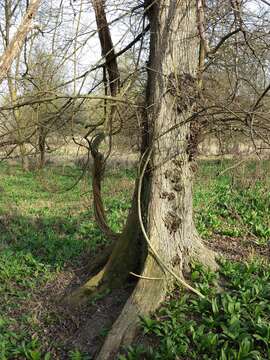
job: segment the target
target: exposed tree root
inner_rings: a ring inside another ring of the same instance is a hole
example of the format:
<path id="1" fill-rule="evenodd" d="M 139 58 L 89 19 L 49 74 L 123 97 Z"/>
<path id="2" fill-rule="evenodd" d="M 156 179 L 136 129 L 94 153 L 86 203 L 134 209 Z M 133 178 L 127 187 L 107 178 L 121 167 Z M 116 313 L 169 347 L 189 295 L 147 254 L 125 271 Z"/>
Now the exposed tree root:
<path id="1" fill-rule="evenodd" d="M 94 276 L 83 285 L 69 295 L 64 300 L 65 303 L 71 307 L 78 307 L 83 305 L 91 300 L 96 294 L 105 292 L 106 287 L 102 286 L 101 281 L 103 276 L 104 270 L 101 270 L 99 273 Z"/>
<path id="2" fill-rule="evenodd" d="M 156 310 L 161 303 L 165 298 L 167 290 L 167 284 L 165 274 L 159 269 L 149 274 L 149 270 L 145 271 L 143 274 L 144 278 L 139 280 L 132 294 L 126 303 L 120 315 L 114 324 L 101 350 L 96 359 L 99 360 L 111 360 L 115 359 L 122 345 L 127 345 L 131 343 L 137 333 L 140 317 L 140 316 L 144 316 Z M 151 269 L 156 262 L 153 258 L 149 258 L 148 265 L 148 270 Z M 163 280 L 150 280 L 146 278 L 152 278 L 150 277 L 163 278 Z"/>
<path id="3" fill-rule="evenodd" d="M 216 261 L 217 253 L 210 249 L 206 246 L 205 245 L 195 229 L 194 227 L 194 229 L 192 239 L 192 241 L 188 241 L 188 245 L 192 244 L 192 248 L 184 248 L 183 251 L 184 255 L 187 251 L 188 255 L 187 257 L 188 261 L 184 261 L 183 265 L 183 269 L 189 271 L 189 266 L 190 260 L 189 262 L 190 258 L 192 262 L 197 262 L 202 264 L 207 268 L 211 269 L 213 271 L 217 270 L 219 266 L 218 265 Z"/>
<path id="4" fill-rule="evenodd" d="M 107 262 L 113 250 L 114 244 L 107 246 L 99 252 L 98 253 L 91 262 L 87 266 L 87 268 L 86 268 L 89 274 L 94 274 L 101 270 Z"/>
<path id="5" fill-rule="evenodd" d="M 97 360 L 111 360 L 115 359 L 119 351 L 123 345 L 125 346 L 130 344 L 136 335 L 138 328 L 140 317 L 148 315 L 155 311 L 165 299 L 167 292 L 175 287 L 175 277 L 168 273 L 165 273 L 163 268 L 158 265 L 155 259 L 150 254 L 147 258 L 145 265 L 145 269 L 132 294 L 126 303 L 120 315 L 114 324 L 101 350 L 96 359 Z M 215 261 L 215 253 L 210 250 L 208 251 L 200 241 L 200 247 L 195 240 L 198 252 L 192 254 L 192 256 L 186 256 L 190 259 L 188 260 L 203 261 L 204 264 L 212 269 L 216 269 L 217 265 Z M 181 273 L 178 277 L 182 277 Z"/>
<path id="6" fill-rule="evenodd" d="M 111 253 L 108 260 L 107 251 L 104 257 L 99 258 L 95 263 L 95 268 L 99 269 L 100 271 L 89 280 L 82 286 L 76 290 L 65 299 L 66 303 L 71 306 L 77 307 L 89 302 L 89 299 L 99 293 L 116 288 L 119 288 L 126 283 L 131 271 L 137 270 L 139 265 L 138 263 L 140 259 L 139 253 L 140 249 L 138 245 L 138 239 L 140 230 L 138 222 L 136 203 L 134 200 L 133 205 L 134 209 L 130 211 L 127 221 L 127 224 L 123 232 L 116 241 L 112 247 L 107 250 L 112 252 Z M 100 266 L 105 259 L 107 260 L 106 265 L 100 270 Z"/>
<path id="7" fill-rule="evenodd" d="M 127 302 L 125 306 L 117 320 L 114 324 L 100 352 L 96 359 L 99 360 L 111 360 L 115 359 L 117 354 L 118 354 L 118 350 L 121 346 L 123 344 L 127 345 L 130 344 L 135 335 L 138 328 L 139 315 L 143 315 L 143 309 L 138 307 L 136 303 L 136 289 L 135 292 Z M 145 313 L 148 313 L 147 309 L 145 309 Z"/>

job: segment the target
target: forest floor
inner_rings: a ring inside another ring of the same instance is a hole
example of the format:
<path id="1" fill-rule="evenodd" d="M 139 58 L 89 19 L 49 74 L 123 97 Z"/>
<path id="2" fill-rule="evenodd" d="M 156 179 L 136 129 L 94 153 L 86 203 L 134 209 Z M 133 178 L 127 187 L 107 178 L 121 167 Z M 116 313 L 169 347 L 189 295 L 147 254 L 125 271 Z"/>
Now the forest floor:
<path id="1" fill-rule="evenodd" d="M 82 171 L 74 166 L 50 166 L 41 171 L 22 172 L 19 166 L 2 163 L 0 169 L 0 360 L 13 359 L 47 360 L 52 359 L 90 359 L 98 350 L 130 291 L 129 287 L 110 294 L 103 294 L 77 311 L 71 311 L 63 305 L 62 298 L 85 280 L 88 274 L 88 267 L 94 258 L 107 244 L 94 223 L 91 194 L 91 175 L 82 177 Z M 141 319 L 141 332 L 131 348 L 125 349 L 119 359 L 125 360 L 146 359 L 221 359 L 270 359 L 270 268 L 268 264 L 270 235 L 270 161 L 247 161 L 232 169 L 233 161 L 221 161 L 199 161 L 194 190 L 195 223 L 199 232 L 207 244 L 220 253 L 220 272 L 214 274 L 195 263 L 189 280 L 207 296 L 207 301 L 196 298 L 180 289 L 168 295 L 168 299 L 154 317 Z M 136 171 L 109 172 L 104 184 L 105 203 L 111 226 L 116 230 L 120 229 L 128 212 Z"/>

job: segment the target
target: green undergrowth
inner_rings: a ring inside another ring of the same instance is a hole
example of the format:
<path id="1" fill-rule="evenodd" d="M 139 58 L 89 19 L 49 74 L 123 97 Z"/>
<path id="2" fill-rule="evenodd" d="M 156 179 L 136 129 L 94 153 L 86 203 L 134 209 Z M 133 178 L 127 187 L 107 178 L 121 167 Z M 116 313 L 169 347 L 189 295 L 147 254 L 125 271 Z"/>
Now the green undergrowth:
<path id="1" fill-rule="evenodd" d="M 232 161 L 215 162 L 204 162 L 199 168 L 196 180 L 194 196 L 195 218 L 196 225 L 198 230 L 203 237 L 208 238 L 217 235 L 232 237 L 236 237 L 249 238 L 257 244 L 262 246 L 267 245 L 270 238 L 270 193 L 269 189 L 270 183 L 270 165 L 269 161 L 264 161 L 258 162 L 252 161 L 242 164 L 220 176 L 218 175 L 232 166 Z"/>
<path id="2" fill-rule="evenodd" d="M 0 360 L 11 359 L 28 359 L 35 360 L 40 358 L 41 353 L 40 351 L 41 345 L 38 339 L 33 333 L 38 330 L 35 324 L 35 319 L 27 309 L 27 302 L 31 302 L 36 289 L 43 286 L 52 277 L 52 273 L 46 265 L 35 259 L 30 252 L 15 251 L 7 247 L 6 249 L 1 251 L 0 272 Z M 30 327 L 31 333 L 28 332 Z"/>
<path id="3" fill-rule="evenodd" d="M 168 302 L 164 303 L 157 313 L 151 318 L 142 318 L 141 323 L 143 334 L 143 344 L 128 348 L 128 354 L 120 356 L 118 360 L 173 360 L 178 359 L 189 360 L 193 359 L 212 360 L 266 360 L 270 358 L 270 269 L 269 264 L 254 260 L 248 263 L 234 263 L 226 261 L 221 262 L 219 274 L 207 271 L 199 265 L 195 266 L 191 275 L 195 285 L 206 297 L 205 299 L 181 292 L 174 294 Z M 217 284 L 222 282 L 223 285 L 221 289 Z"/>
<path id="4" fill-rule="evenodd" d="M 60 271 L 68 267 L 79 267 L 81 256 L 89 253 L 89 257 L 94 256 L 96 250 L 107 242 L 94 223 L 93 216 L 91 192 L 91 184 L 88 176 L 78 182 L 81 172 L 77 168 L 67 167 L 49 168 L 40 172 L 23 172 L 19 166 L 9 166 L 1 163 L 0 170 L 0 319 L 0 360 L 13 359 L 47 360 L 52 359 L 52 355 L 45 351 L 39 335 L 40 323 L 31 305 L 47 282 L 55 279 Z M 115 182 L 126 178 L 126 174 L 109 177 L 105 184 L 104 189 L 106 209 L 110 214 L 110 223 L 115 231 L 119 231 L 129 206 L 129 189 L 122 188 L 120 193 L 116 193 L 116 199 L 107 195 L 112 189 L 116 188 Z M 83 355 L 75 350 L 69 353 L 69 359 L 84 359 Z"/>
<path id="5" fill-rule="evenodd" d="M 95 224 L 93 217 L 91 186 L 91 176 L 80 178 L 81 170 L 75 167 L 49 167 L 42 171 L 23 172 L 20 167 L 1 163 L 0 168 L 0 360 L 27 359 L 34 360 L 55 359 L 40 335 L 41 325 L 39 311 L 39 299 L 47 284 L 57 279 L 58 275 L 68 269 L 75 269 L 81 266 L 82 258 L 94 257 L 96 251 L 107 243 Z M 213 239 L 217 235 L 232 237 L 247 237 L 260 246 L 266 247 L 269 240 L 269 180 L 266 175 L 269 170 L 269 162 L 249 162 L 220 176 L 216 176 L 230 166 L 232 162 L 201 162 L 196 177 L 194 197 L 195 219 L 198 230 L 203 237 Z M 103 187 L 104 200 L 110 226 L 116 231 L 120 231 L 128 212 L 136 171 L 127 170 L 108 174 Z M 196 314 L 196 306 L 204 306 L 202 301 L 181 295 L 181 302 L 174 300 L 165 306 L 169 311 L 181 314 L 179 308 L 193 306 Z M 88 358 L 75 349 L 71 349 L 67 355 L 68 359 L 84 359 Z M 201 270 L 194 270 L 193 278 L 199 271 L 199 278 L 212 275 L 202 275 Z M 55 342 L 48 347 L 62 347 L 61 343 Z M 238 295 L 230 289 L 229 294 L 237 296 L 243 291 L 238 288 Z M 222 294 L 216 294 L 217 304 L 221 301 Z M 265 280 L 261 272 L 256 278 Z M 160 345 L 164 347 L 165 335 Z M 229 288 L 230 280 L 228 274 L 227 284 Z M 164 351 L 159 347 L 157 354 Z M 197 305 L 191 301 L 199 301 Z M 226 264 L 221 268 L 226 270 Z"/>

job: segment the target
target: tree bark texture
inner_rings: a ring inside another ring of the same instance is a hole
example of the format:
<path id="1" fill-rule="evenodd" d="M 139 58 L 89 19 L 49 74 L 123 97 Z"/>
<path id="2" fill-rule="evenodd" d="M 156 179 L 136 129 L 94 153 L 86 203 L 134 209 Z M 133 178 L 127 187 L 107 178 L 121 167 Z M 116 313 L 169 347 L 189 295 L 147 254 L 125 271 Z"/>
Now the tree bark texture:
<path id="1" fill-rule="evenodd" d="M 10 42 L 4 53 L 0 59 L 0 84 L 2 81 L 6 77 L 14 59 L 16 58 L 19 53 L 22 46 L 28 34 L 31 29 L 33 19 L 36 14 L 41 1 L 42 0 L 31 0 L 27 12 L 24 17 L 17 31 Z"/>
<path id="2" fill-rule="evenodd" d="M 196 123 L 191 123 L 190 118 L 195 109 L 198 96 L 198 87 L 197 76 L 199 57 L 199 40 L 197 35 L 196 2 L 187 0 L 178 1 L 168 0 L 162 0 L 149 5 L 147 11 L 150 23 L 151 34 L 150 45 L 150 57 L 148 65 L 147 108 L 147 135 L 152 153 L 148 169 L 149 183 L 142 193 L 147 195 L 148 201 L 144 209 L 144 220 L 147 231 L 148 241 L 148 253 L 141 273 L 141 277 L 118 319 L 110 332 L 98 357 L 98 360 L 113 359 L 121 345 L 130 343 L 135 335 L 138 322 L 138 315 L 146 315 L 155 310 L 165 298 L 167 291 L 174 286 L 175 278 L 164 269 L 164 264 L 181 277 L 185 266 L 189 265 L 190 261 L 195 259 L 208 266 L 215 267 L 214 254 L 205 248 L 197 233 L 193 222 L 192 199 L 193 160 L 196 150 Z M 154 255 L 152 249 L 158 254 L 158 258 Z"/>
<path id="3" fill-rule="evenodd" d="M 194 259 L 214 268 L 216 265 L 213 253 L 205 248 L 196 231 L 193 220 L 192 197 L 193 164 L 196 151 L 196 140 L 199 128 L 194 120 L 191 122 L 199 96 L 197 73 L 199 61 L 199 48 L 200 42 L 197 32 L 196 0 L 161 0 L 152 2 L 147 1 L 146 11 L 150 24 L 150 55 L 148 65 L 148 81 L 146 93 L 146 110 L 143 135 L 142 166 L 146 170 L 142 184 L 142 190 L 138 185 L 134 194 L 133 205 L 124 233 L 117 241 L 111 257 L 105 267 L 94 279 L 94 283 L 104 284 L 104 274 L 113 274 L 121 278 L 121 271 L 138 271 L 139 279 L 131 296 L 125 305 L 122 312 L 112 328 L 97 358 L 98 360 L 114 359 L 122 345 L 128 345 L 135 336 L 138 326 L 139 316 L 147 315 L 157 309 L 166 296 L 168 290 L 174 287 L 177 278 L 182 278 L 184 270 Z M 139 261 L 127 262 L 127 258 L 135 254 L 139 257 Z M 145 231 L 145 236 L 137 229 L 138 225 Z M 138 218 L 138 212 L 143 214 L 142 221 Z M 142 176 L 136 185 L 141 184 Z"/>

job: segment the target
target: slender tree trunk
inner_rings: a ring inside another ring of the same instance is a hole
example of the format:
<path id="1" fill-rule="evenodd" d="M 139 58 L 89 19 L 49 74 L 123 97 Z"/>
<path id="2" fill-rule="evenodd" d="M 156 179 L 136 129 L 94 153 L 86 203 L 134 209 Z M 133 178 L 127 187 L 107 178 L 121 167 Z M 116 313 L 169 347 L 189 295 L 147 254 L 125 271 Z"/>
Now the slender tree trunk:
<path id="1" fill-rule="evenodd" d="M 4 42 L 4 52 L 0 59 L 0 84 L 5 77 L 7 78 L 10 99 L 12 103 L 16 103 L 18 96 L 18 92 L 16 80 L 18 77 L 20 60 L 21 48 L 26 37 L 31 28 L 32 18 L 36 13 L 40 1 L 32 1 L 24 18 L 17 32 L 11 40 L 10 35 L 12 24 L 12 2 L 6 0 L 4 1 L 5 17 L 5 36 L 3 40 Z M 17 128 L 16 130 L 18 145 L 22 167 L 24 171 L 29 171 L 29 162 L 25 140 L 23 119 L 20 109 L 13 109 L 13 115 Z M 12 61 L 16 58 L 15 74 L 12 77 L 11 70 Z"/>
<path id="2" fill-rule="evenodd" d="M 13 61 L 18 55 L 25 40 L 31 28 L 33 21 L 33 19 L 37 12 L 40 4 L 41 0 L 31 0 L 26 13 L 22 20 L 21 24 L 10 42 L 5 50 L 4 54 L 0 57 L 0 84 L 8 73 Z"/>
<path id="3" fill-rule="evenodd" d="M 40 156 L 39 161 L 39 168 L 41 169 L 44 167 L 45 163 L 45 150 L 46 142 L 45 144 L 46 139 L 46 135 L 44 129 L 42 125 L 39 126 L 38 139 L 38 144 Z"/>
<path id="4" fill-rule="evenodd" d="M 134 221 L 127 225 L 127 238 L 122 236 L 116 244 L 113 254 L 105 267 L 106 276 L 113 273 L 118 260 L 118 248 L 122 249 L 120 260 L 125 259 L 133 253 L 128 250 L 135 244 L 140 258 L 140 268 L 132 262 L 121 270 L 139 272 L 139 281 L 110 332 L 97 359 L 101 360 L 114 359 L 121 345 L 130 343 L 135 335 L 140 315 L 146 315 L 155 310 L 165 298 L 168 289 L 172 289 L 177 278 L 182 278 L 184 269 L 188 268 L 190 261 L 195 259 L 208 266 L 215 267 L 214 254 L 205 248 L 195 229 L 193 221 L 192 200 L 193 161 L 196 150 L 196 140 L 199 128 L 195 122 L 190 122 L 190 118 L 196 109 L 196 104 L 199 96 L 197 74 L 199 59 L 199 40 L 197 35 L 196 0 L 160 0 L 147 7 L 147 14 L 151 25 L 150 56 L 148 66 L 147 109 L 142 138 L 142 162 L 146 171 L 141 189 L 141 180 L 135 192 L 133 202 L 139 197 L 140 201 L 133 208 Z M 104 285 L 104 270 L 98 274 L 98 282 Z M 141 232 L 134 227 L 140 225 L 146 232 L 140 240 Z M 142 209 L 143 219 L 136 216 Z"/>
<path id="5" fill-rule="evenodd" d="M 22 128 L 23 126 L 21 113 L 20 109 L 14 109 L 13 112 L 13 116 L 17 127 L 16 132 L 17 136 L 17 140 L 19 144 L 19 150 L 22 167 L 23 171 L 28 171 L 29 169 L 29 163 L 27 153 L 27 148 L 26 148 L 24 132 Z M 11 102 L 15 103 L 17 100 L 17 94 L 16 87 L 12 80 L 10 76 L 8 78 L 8 85 Z"/>

